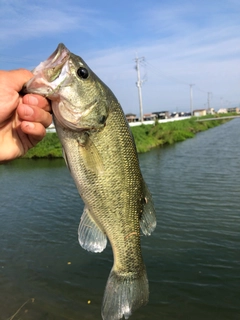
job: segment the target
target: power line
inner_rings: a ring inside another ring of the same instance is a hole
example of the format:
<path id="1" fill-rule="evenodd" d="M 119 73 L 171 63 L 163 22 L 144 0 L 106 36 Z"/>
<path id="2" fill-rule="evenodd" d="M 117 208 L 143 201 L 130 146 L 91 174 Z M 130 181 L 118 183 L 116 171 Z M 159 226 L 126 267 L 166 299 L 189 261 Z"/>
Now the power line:
<path id="1" fill-rule="evenodd" d="M 146 60 L 145 59 L 145 64 L 151 68 L 152 68 L 152 72 L 157 74 L 159 76 L 160 74 L 163 78 L 167 78 L 172 81 L 185 85 L 189 85 L 188 83 L 175 77 L 168 75 L 164 74 L 163 72 L 158 69 L 153 65 Z"/>

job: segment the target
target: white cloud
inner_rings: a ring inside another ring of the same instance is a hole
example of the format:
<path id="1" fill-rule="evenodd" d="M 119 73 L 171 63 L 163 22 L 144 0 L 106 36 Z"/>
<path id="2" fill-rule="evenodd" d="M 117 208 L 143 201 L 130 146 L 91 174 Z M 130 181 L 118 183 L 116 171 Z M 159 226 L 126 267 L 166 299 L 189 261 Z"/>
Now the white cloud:
<path id="1" fill-rule="evenodd" d="M 156 43 L 152 43 L 138 48 L 139 55 L 145 55 L 147 62 L 146 68 L 148 80 L 143 86 L 143 99 L 145 112 L 162 109 L 169 109 L 173 110 L 177 108 L 185 110 L 189 110 L 189 84 L 194 82 L 194 100 L 195 108 L 200 108 L 207 104 L 207 92 L 212 92 L 212 104 L 218 110 L 221 96 L 226 100 L 230 100 L 234 104 L 240 102 L 240 75 L 239 68 L 240 62 L 239 47 L 240 39 L 234 38 L 228 40 L 219 38 L 215 43 L 193 45 L 188 37 L 174 42 Z M 91 59 L 87 61 L 93 69 L 112 89 L 120 100 L 126 112 L 127 111 L 138 112 L 138 106 L 137 89 L 135 85 L 137 75 L 134 69 L 134 58 L 135 52 L 134 48 L 130 47 L 123 50 L 115 50 L 95 52 L 95 59 Z M 130 96 L 135 99 L 129 99 Z"/>
<path id="2" fill-rule="evenodd" d="M 9 43 L 19 42 L 24 39 L 28 39 L 44 37 L 48 37 L 55 34 L 61 34 L 65 35 L 70 31 L 80 32 L 76 42 L 81 36 L 81 32 L 88 34 L 101 32 L 99 31 L 102 30 L 111 28 L 117 32 L 119 28 L 117 24 L 112 20 L 105 20 L 96 10 L 84 8 L 82 6 L 55 1 L 52 3 L 44 1 L 34 3 L 29 1 L 8 1 L 1 1 L 3 2 L 0 13 L 0 40 L 3 45 L 9 45 Z"/>

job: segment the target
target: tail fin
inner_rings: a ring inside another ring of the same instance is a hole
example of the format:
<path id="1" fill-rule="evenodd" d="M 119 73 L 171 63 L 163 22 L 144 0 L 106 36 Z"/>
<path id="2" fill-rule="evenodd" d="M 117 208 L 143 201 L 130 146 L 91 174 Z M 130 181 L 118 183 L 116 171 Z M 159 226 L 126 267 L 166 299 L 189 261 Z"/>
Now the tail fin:
<path id="1" fill-rule="evenodd" d="M 112 270 L 109 276 L 104 295 L 102 307 L 102 316 L 103 320 L 119 320 L 123 318 L 128 319 L 131 314 L 137 309 L 148 302 L 149 291 L 147 275 L 145 269 L 144 269 L 140 275 L 134 275 L 130 274 L 126 275 L 117 274 L 116 272 Z"/>

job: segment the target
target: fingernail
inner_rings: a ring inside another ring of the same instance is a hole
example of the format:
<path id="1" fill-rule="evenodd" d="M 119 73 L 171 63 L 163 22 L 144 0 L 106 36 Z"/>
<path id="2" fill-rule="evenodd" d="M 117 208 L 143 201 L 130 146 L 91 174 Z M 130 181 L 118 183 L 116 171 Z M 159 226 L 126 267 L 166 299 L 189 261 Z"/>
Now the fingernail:
<path id="1" fill-rule="evenodd" d="M 34 112 L 34 110 L 29 106 L 25 105 L 24 111 L 24 115 L 27 116 L 32 116 Z"/>
<path id="2" fill-rule="evenodd" d="M 29 95 L 28 98 L 28 103 L 31 105 L 37 106 L 38 104 L 38 100 L 35 96 Z"/>
<path id="3" fill-rule="evenodd" d="M 24 125 L 24 127 L 28 127 L 32 129 L 36 126 L 31 122 L 25 122 Z"/>

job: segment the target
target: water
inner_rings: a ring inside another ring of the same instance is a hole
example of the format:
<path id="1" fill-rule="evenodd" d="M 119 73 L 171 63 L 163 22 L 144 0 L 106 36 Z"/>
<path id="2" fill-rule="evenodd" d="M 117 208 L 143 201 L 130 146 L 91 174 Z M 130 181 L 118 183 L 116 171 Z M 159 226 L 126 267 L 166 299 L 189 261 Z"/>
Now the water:
<path id="1" fill-rule="evenodd" d="M 152 192 L 157 211 L 158 226 L 152 237 L 142 237 L 143 256 L 147 267 L 150 285 L 150 300 L 147 306 L 138 310 L 130 319 L 135 320 L 149 319 L 154 320 L 186 319 L 197 320 L 213 320 L 240 319 L 240 208 L 239 204 L 240 180 L 240 120 L 236 119 L 223 125 L 199 134 L 193 139 L 146 153 L 139 156 L 143 174 Z M 82 250 L 77 241 L 77 229 L 83 205 L 62 159 L 56 160 L 18 160 L 0 167 L 1 186 L 0 192 L 0 320 L 8 320 L 26 302 L 20 311 L 15 315 L 14 320 L 58 320 L 69 319 L 74 320 L 101 319 L 101 303 L 105 286 L 112 264 L 112 255 L 110 246 L 101 254 L 90 253 Z"/>

